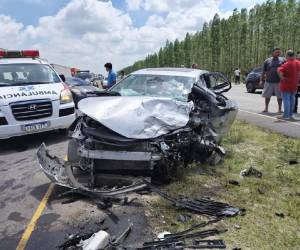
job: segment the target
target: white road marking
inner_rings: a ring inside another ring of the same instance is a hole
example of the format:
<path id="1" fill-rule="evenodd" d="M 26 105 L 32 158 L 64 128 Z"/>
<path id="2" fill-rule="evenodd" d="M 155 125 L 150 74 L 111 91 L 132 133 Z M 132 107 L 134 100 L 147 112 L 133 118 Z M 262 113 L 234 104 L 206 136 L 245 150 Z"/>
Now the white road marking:
<path id="1" fill-rule="evenodd" d="M 300 126 L 300 123 L 296 121 L 296 122 L 289 121 L 285 120 L 281 120 L 275 117 L 270 116 L 266 115 L 253 112 L 245 110 L 240 109 L 238 110 L 249 114 L 250 114 L 262 117 L 265 117 L 273 120 L 282 121 L 282 122 L 291 124 L 295 125 Z"/>

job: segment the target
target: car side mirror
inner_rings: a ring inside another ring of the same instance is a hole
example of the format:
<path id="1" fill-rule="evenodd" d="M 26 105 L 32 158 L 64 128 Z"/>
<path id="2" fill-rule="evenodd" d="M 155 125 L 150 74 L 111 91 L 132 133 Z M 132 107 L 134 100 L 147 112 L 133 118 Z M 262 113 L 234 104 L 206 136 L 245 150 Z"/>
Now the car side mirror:
<path id="1" fill-rule="evenodd" d="M 66 80 L 65 76 L 62 74 L 59 75 L 59 76 L 64 83 Z"/>

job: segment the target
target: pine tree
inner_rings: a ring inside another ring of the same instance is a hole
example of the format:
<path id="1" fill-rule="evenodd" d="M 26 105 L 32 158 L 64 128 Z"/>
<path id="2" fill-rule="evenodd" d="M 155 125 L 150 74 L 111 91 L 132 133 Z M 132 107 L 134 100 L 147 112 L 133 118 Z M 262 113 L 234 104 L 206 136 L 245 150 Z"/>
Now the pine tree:
<path id="1" fill-rule="evenodd" d="M 234 68 L 239 67 L 246 72 L 259 65 L 269 56 L 273 47 L 278 46 L 285 52 L 289 47 L 299 52 L 300 48 L 300 0 L 269 0 L 262 4 L 256 5 L 248 11 L 245 8 L 240 11 L 234 9 L 232 15 L 226 19 L 222 19 L 216 14 L 211 22 L 204 22 L 202 30 L 192 34 L 187 33 L 184 40 L 180 41 L 177 39 L 173 42 L 167 41 L 164 47 L 160 48 L 158 52 L 147 56 L 144 60 L 138 61 L 124 69 L 127 74 L 135 70 L 145 67 L 182 67 L 180 66 L 190 67 L 192 63 L 197 63 L 202 69 L 222 71 L 229 76 L 232 75 Z"/>

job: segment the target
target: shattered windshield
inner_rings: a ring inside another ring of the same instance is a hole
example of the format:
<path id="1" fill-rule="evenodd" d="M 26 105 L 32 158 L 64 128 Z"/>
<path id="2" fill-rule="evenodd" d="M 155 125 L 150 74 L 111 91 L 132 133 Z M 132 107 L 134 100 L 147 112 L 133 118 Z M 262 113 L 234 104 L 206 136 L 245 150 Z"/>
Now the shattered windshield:
<path id="1" fill-rule="evenodd" d="M 146 96 L 163 97 L 167 97 L 182 101 L 187 101 L 188 96 L 195 81 L 193 77 L 178 76 L 160 75 L 136 75 L 134 74 L 129 76 L 113 87 L 111 90 L 119 93 L 123 96 Z"/>
<path id="2" fill-rule="evenodd" d="M 60 81 L 59 77 L 49 65 L 39 64 L 33 64 L 27 63 L 29 64 L 4 64 L 0 65 L 0 86 L 18 86 L 32 84 L 40 84 L 55 83 L 59 83 Z"/>

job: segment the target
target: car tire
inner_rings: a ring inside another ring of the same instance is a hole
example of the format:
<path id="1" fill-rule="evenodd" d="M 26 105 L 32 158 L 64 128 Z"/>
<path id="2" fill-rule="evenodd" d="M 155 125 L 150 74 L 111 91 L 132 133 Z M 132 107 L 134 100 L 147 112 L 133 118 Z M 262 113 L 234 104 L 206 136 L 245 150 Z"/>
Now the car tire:
<path id="1" fill-rule="evenodd" d="M 80 156 L 78 155 L 78 151 L 77 151 L 79 146 L 76 140 L 75 139 L 71 139 L 69 140 L 67 156 L 68 157 L 68 161 L 72 163 L 79 163 L 80 159 Z"/>
<path id="2" fill-rule="evenodd" d="M 247 92 L 250 93 L 255 93 L 255 89 L 256 91 L 254 84 L 255 83 L 250 82 L 249 81 L 246 85 Z"/>

